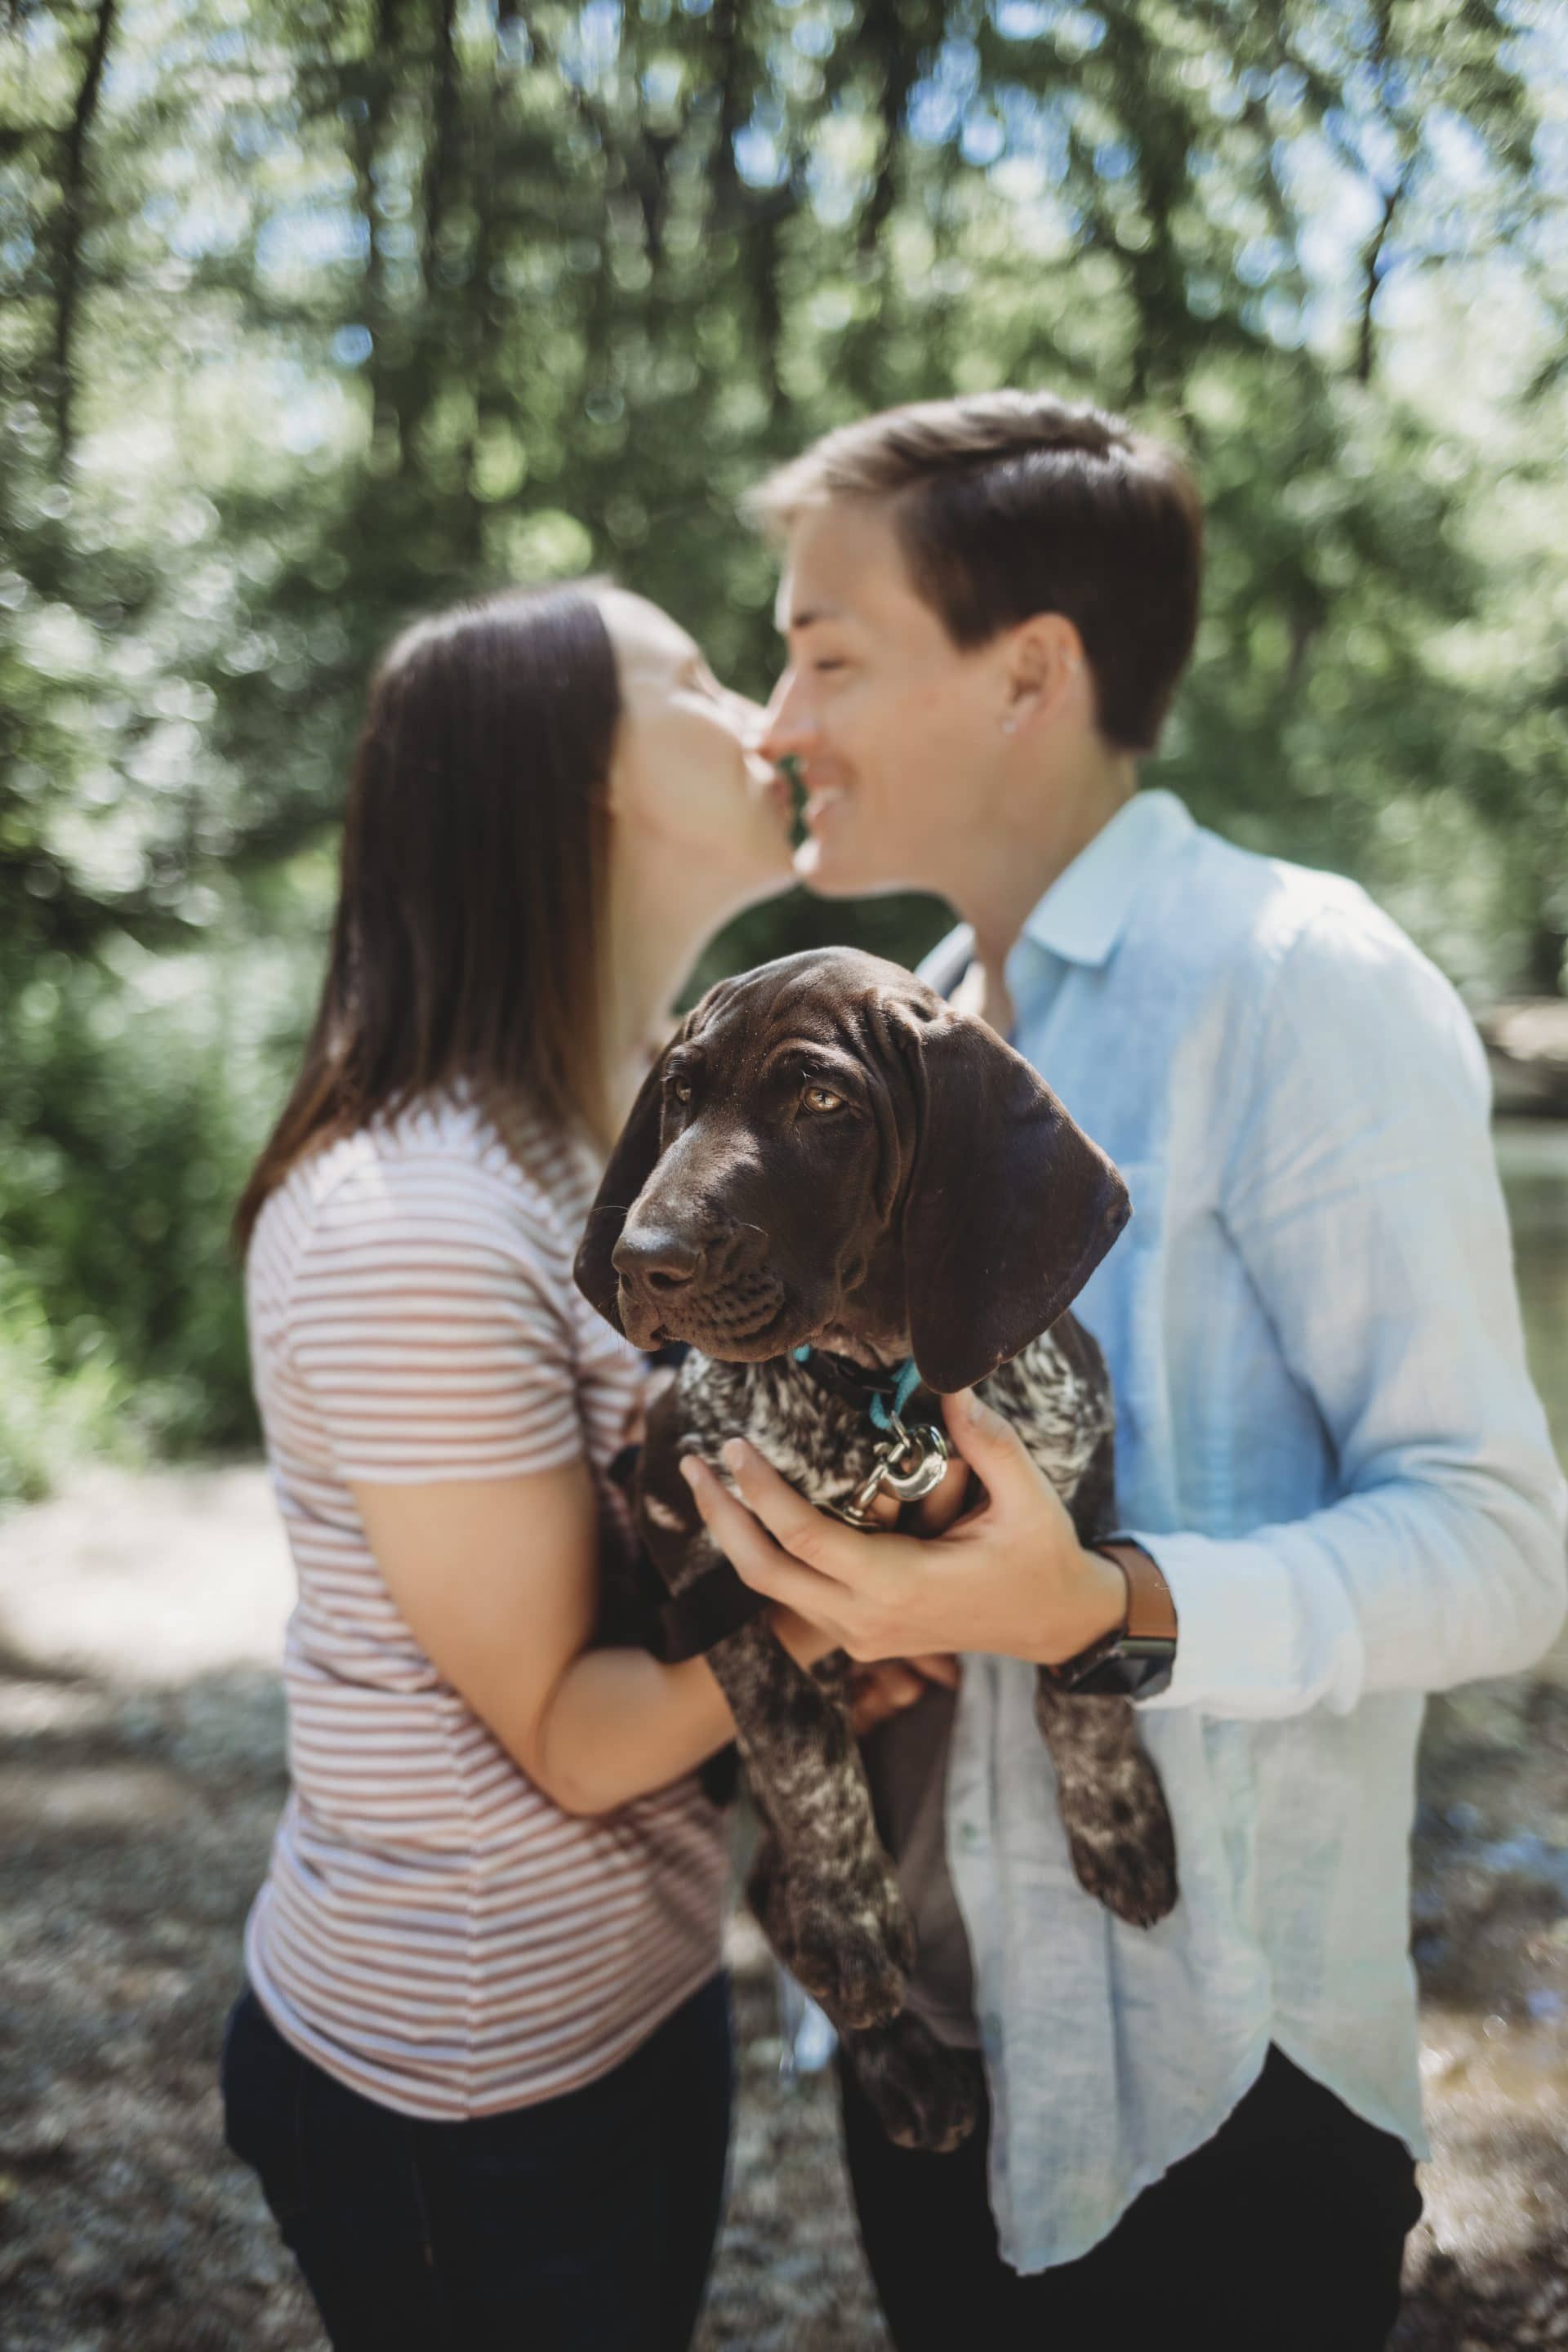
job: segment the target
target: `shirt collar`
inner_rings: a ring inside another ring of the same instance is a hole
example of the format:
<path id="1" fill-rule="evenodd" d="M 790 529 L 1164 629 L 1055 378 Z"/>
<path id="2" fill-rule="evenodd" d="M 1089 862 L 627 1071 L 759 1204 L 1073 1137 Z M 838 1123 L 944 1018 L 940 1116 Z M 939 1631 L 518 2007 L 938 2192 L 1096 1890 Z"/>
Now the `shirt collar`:
<path id="1" fill-rule="evenodd" d="M 1039 899 L 1023 925 L 1023 936 L 1067 961 L 1088 966 L 1103 966 L 1116 948 L 1146 875 L 1195 831 L 1194 821 L 1181 800 L 1166 788 L 1140 789 L 1097 834 Z"/>

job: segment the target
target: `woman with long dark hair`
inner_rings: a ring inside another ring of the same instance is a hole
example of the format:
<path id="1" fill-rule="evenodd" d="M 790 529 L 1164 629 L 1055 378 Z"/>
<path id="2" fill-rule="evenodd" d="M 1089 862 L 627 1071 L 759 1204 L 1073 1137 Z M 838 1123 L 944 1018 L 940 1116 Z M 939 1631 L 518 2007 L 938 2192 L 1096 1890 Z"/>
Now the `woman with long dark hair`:
<path id="1" fill-rule="evenodd" d="M 674 2352 L 690 2339 L 718 2221 L 731 2093 L 728 2005 L 720 1957 L 724 1838 L 694 1773 L 732 1729 L 708 1667 L 593 1646 L 600 1546 L 627 1538 L 606 1471 L 637 1412 L 644 1365 L 576 1295 L 570 1266 L 601 1159 L 643 1076 L 664 1008 L 703 940 L 731 912 L 788 883 L 787 807 L 778 778 L 748 747 L 760 713 L 717 685 L 687 635 L 652 605 L 591 584 L 498 597 L 425 621 L 397 641 L 374 681 L 346 810 L 342 888 L 321 1003 L 297 1083 L 240 1204 L 255 1378 L 273 1477 L 300 1578 L 286 1653 L 291 1790 L 247 1934 L 247 1986 L 229 2022 L 223 2077 L 230 2145 L 255 2168 L 339 2352 L 513 2346 Z M 828 1644 L 790 1620 L 780 1630 L 804 1660 Z"/>

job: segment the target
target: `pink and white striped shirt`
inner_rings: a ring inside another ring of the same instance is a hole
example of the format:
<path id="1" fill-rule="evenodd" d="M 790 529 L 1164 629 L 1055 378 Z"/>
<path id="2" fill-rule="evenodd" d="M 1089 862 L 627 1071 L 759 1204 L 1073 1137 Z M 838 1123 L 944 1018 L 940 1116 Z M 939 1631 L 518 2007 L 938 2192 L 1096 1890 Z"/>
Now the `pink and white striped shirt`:
<path id="1" fill-rule="evenodd" d="M 247 1298 L 253 1370 L 272 1475 L 300 1580 L 285 1652 L 292 1788 L 247 1931 L 247 1965 L 258 1999 L 289 2041 L 350 2086 L 403 2113 L 441 2120 L 490 2114 L 573 2089 L 611 2070 L 719 1967 L 726 1862 L 722 1822 L 691 1778 L 595 1820 L 570 1817 L 531 1783 L 421 1649 L 389 1595 L 363 1532 L 348 1482 L 420 1484 L 538 1473 L 585 1456 L 595 1474 L 608 1542 L 628 1539 L 623 1506 L 604 1477 L 639 1399 L 643 1362 L 583 1301 L 571 1280 L 572 1257 L 597 1180 L 589 1153 L 534 1118 L 521 1122 L 511 1152 L 476 1107 L 443 1097 L 303 1160 L 266 1202 L 248 1253 Z"/>

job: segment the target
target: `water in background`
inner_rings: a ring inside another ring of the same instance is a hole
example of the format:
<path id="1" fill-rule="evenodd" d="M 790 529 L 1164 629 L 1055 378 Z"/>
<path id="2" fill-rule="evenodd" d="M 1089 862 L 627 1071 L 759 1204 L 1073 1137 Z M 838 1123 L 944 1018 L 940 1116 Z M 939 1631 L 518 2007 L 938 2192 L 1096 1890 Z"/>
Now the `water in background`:
<path id="1" fill-rule="evenodd" d="M 1568 1121 L 1510 1120 L 1499 1122 L 1493 1133 L 1513 1232 L 1517 1276 L 1531 1369 L 1550 1419 L 1559 1458 L 1568 1461 Z"/>

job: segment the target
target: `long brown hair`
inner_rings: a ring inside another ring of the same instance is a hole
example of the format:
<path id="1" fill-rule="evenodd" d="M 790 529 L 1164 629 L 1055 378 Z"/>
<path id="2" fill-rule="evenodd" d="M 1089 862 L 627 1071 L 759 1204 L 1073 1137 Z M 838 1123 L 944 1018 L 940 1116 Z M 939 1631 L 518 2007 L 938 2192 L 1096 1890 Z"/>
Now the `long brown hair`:
<path id="1" fill-rule="evenodd" d="M 395 641 L 372 681 L 345 809 L 340 894 L 323 991 L 299 1076 L 236 1211 L 235 1239 L 244 1247 L 266 1198 L 303 1155 L 461 1077 L 489 1103 L 525 1095 L 548 1118 L 604 1133 L 597 959 L 609 831 L 606 783 L 622 704 L 616 654 L 592 583 L 498 594 L 420 621 Z"/>

